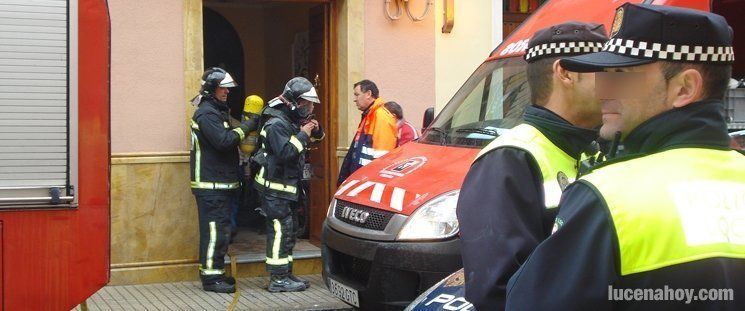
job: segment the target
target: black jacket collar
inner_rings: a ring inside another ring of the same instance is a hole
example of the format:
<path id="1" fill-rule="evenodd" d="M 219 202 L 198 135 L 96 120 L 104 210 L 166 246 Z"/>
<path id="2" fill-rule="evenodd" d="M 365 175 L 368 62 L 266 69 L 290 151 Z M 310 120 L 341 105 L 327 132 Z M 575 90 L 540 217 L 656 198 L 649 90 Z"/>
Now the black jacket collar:
<path id="1" fill-rule="evenodd" d="M 724 117 L 724 103 L 720 100 L 705 100 L 689 104 L 684 107 L 670 110 L 649 119 L 638 126 L 627 135 L 623 142 L 623 155 L 648 154 L 675 148 L 690 147 L 698 147 L 718 149 L 729 149 L 729 143 L 730 139 L 727 133 L 727 127 Z"/>
<path id="2" fill-rule="evenodd" d="M 204 100 L 203 104 L 207 104 L 213 107 L 219 111 L 225 111 L 225 112 L 229 111 L 229 107 L 228 107 L 227 103 L 223 103 L 219 101 L 212 97 L 205 97 Z"/>
<path id="3" fill-rule="evenodd" d="M 569 155 L 576 159 L 580 158 L 581 154 L 597 137 L 597 131 L 576 127 L 552 111 L 539 106 L 532 105 L 526 108 L 524 116 L 525 123 L 529 124 L 535 127 L 557 146 Z"/>

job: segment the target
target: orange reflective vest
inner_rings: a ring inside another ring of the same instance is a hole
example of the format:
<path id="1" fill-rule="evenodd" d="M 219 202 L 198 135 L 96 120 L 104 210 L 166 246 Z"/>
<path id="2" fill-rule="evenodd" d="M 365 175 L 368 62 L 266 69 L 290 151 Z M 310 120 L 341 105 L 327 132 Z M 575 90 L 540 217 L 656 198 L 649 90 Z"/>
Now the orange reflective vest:
<path id="1" fill-rule="evenodd" d="M 341 168 L 338 183 L 342 182 L 350 175 L 359 168 L 384 155 L 397 147 L 397 122 L 394 115 L 384 107 L 384 101 L 378 97 L 363 115 L 363 117 L 357 129 L 354 140 L 352 142 Z"/>

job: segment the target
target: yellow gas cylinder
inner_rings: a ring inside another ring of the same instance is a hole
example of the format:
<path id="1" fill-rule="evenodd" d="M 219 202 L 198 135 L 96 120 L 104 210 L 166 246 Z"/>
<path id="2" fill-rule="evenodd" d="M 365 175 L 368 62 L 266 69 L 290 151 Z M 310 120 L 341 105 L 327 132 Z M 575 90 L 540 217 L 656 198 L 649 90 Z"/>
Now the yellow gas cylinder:
<path id="1" fill-rule="evenodd" d="M 256 95 L 250 95 L 245 99 L 243 111 L 243 116 L 244 120 L 254 117 L 259 116 L 264 106 L 264 102 L 262 98 Z M 243 140 L 240 145 L 240 149 L 244 154 L 248 155 L 253 153 L 257 148 L 258 139 L 259 135 L 258 131 L 254 131 L 247 134 Z"/>

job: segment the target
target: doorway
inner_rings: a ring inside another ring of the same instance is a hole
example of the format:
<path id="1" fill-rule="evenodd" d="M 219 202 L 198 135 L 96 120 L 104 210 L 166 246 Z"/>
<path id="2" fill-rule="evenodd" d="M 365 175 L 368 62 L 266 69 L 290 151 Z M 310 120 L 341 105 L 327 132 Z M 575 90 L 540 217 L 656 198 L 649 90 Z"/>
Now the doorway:
<path id="1" fill-rule="evenodd" d="M 307 208 L 300 211 L 301 223 L 307 224 L 296 249 L 294 258 L 305 250 L 316 249 L 312 244 L 319 245 L 321 229 L 335 186 L 337 168 L 335 151 L 337 131 L 337 104 L 330 94 L 334 94 L 335 77 L 330 74 L 335 63 L 332 51 L 333 1 L 304 1 L 204 0 L 204 66 L 225 65 L 238 82 L 240 86 L 229 94 L 229 102 L 234 116 L 239 115 L 246 96 L 257 95 L 267 102 L 281 93 L 287 81 L 296 76 L 303 76 L 315 84 L 322 103 L 315 106 L 314 117 L 321 125 L 326 133 L 324 140 L 309 147 L 308 159 L 313 173 L 307 187 Z M 235 241 L 249 257 L 264 258 L 264 220 L 255 209 L 258 205 L 258 197 L 249 193 L 249 198 L 242 198 L 236 219 L 239 229 Z"/>

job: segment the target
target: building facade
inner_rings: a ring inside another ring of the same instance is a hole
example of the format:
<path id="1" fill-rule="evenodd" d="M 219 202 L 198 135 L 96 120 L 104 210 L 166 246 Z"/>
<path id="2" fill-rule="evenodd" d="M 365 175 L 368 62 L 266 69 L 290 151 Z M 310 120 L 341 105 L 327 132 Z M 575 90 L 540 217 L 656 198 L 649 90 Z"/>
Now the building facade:
<path id="1" fill-rule="evenodd" d="M 230 94 L 238 111 L 246 95 L 256 94 L 267 100 L 278 95 L 289 78 L 300 73 L 316 82 L 323 101 L 316 114 L 325 126 L 329 138 L 311 154 L 314 168 L 311 240 L 315 238 L 313 223 L 320 224 L 334 189 L 339 162 L 343 159 L 361 116 L 352 100 L 353 84 L 363 78 L 377 82 L 383 99 L 396 101 L 404 107 L 405 116 L 413 124 L 421 126 L 423 113 L 429 107 L 441 109 L 460 86 L 501 40 L 508 18 L 503 1 L 487 0 L 451 1 L 410 0 L 411 15 L 415 18 L 430 9 L 422 21 L 414 21 L 404 12 L 396 21 L 397 9 L 393 0 L 386 13 L 385 1 L 363 0 L 254 1 L 250 0 L 109 0 L 112 35 L 111 70 L 112 234 L 111 261 L 113 285 L 194 279 L 196 275 L 198 231 L 195 202 L 189 188 L 189 139 L 187 123 L 195 109 L 188 101 L 197 94 L 201 75 L 206 66 L 221 65 L 233 73 L 240 86 Z M 452 30 L 443 29 L 451 21 Z"/>

